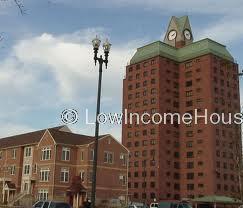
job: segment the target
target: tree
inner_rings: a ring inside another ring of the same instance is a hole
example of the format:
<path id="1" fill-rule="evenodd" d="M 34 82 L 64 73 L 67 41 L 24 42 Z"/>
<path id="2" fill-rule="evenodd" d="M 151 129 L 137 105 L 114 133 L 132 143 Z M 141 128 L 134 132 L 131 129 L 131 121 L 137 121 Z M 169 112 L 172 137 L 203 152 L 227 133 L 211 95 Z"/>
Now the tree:
<path id="1" fill-rule="evenodd" d="M 22 1 L 23 0 L 0 0 L 1 1 L 3 2 L 6 1 L 4 2 L 11 1 L 16 5 L 18 9 L 22 16 L 23 15 L 24 15 L 26 11 L 25 10 L 24 5 Z"/>

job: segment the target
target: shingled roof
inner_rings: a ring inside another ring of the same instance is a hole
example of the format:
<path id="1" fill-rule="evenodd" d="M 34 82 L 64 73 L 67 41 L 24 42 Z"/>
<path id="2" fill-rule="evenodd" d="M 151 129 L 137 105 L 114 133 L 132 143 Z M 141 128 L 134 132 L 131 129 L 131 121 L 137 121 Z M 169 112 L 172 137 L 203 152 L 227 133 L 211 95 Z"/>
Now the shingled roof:
<path id="1" fill-rule="evenodd" d="M 54 139 L 57 144 L 81 145 L 92 143 L 95 139 L 94 137 L 90 136 L 77 134 L 70 132 L 65 131 L 61 130 L 66 126 L 59 126 L 53 128 L 45 129 L 37 131 L 9 137 L 4 138 L 0 138 L 0 149 L 12 147 L 28 145 L 29 144 L 37 144 L 41 139 L 46 131 L 47 130 L 48 130 Z M 100 138 L 101 138 L 107 135 L 101 135 Z"/>

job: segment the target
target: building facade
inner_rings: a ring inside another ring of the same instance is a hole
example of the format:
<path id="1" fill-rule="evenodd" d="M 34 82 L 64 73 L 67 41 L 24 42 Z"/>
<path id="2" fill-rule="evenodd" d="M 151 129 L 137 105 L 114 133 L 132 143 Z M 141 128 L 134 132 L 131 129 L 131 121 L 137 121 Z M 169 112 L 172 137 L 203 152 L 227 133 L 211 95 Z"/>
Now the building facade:
<path id="1" fill-rule="evenodd" d="M 72 183 L 73 178 L 77 176 L 81 177 L 83 187 L 86 194 L 82 197 L 90 197 L 92 181 L 92 171 L 94 144 L 94 137 L 82 135 L 74 134 L 67 127 L 63 126 L 15 136 L 0 139 L 0 182 L 1 202 L 9 203 L 27 195 L 33 195 L 37 201 L 38 199 L 47 200 L 65 200 L 72 203 L 73 199 L 68 196 L 68 191 Z M 97 200 L 108 199 L 125 199 L 127 195 L 127 164 L 128 150 L 110 135 L 102 135 L 99 140 L 97 179 Z"/>
<path id="2" fill-rule="evenodd" d="M 128 183 L 130 197 L 132 201 L 144 201 L 148 203 L 154 200 L 193 198 L 208 195 L 222 195 L 240 198 L 241 190 L 239 179 L 240 173 L 239 166 L 241 159 L 241 135 L 240 124 L 224 124 L 220 122 L 214 125 L 208 121 L 211 113 L 226 114 L 225 120 L 228 121 L 228 113 L 240 113 L 238 66 L 225 46 L 210 39 L 205 39 L 194 42 L 188 17 L 184 16 L 180 18 L 172 17 L 163 42 L 159 41 L 138 48 L 126 69 L 126 76 L 123 82 L 123 112 L 128 114 L 127 124 L 123 120 L 122 142 L 130 151 Z M 200 116 L 209 115 L 206 123 L 204 117 L 198 119 L 198 124 L 194 121 L 190 124 L 185 124 L 176 116 L 168 116 L 174 113 L 181 116 L 186 113 L 195 118 L 196 114 Z M 161 121 L 159 116 L 154 116 L 155 123 L 150 118 L 158 113 L 163 116 Z M 138 125 L 136 114 L 129 117 L 129 113 L 136 113 L 140 116 Z M 141 123 L 142 114 L 145 122 Z"/>

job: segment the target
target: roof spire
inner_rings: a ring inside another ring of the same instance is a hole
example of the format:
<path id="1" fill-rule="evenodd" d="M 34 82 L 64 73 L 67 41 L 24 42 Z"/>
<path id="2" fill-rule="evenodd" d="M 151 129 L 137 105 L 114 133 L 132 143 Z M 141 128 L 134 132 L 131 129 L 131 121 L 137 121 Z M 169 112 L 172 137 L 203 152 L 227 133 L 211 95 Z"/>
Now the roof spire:
<path id="1" fill-rule="evenodd" d="M 184 16 L 177 18 L 179 17 L 172 16 L 164 39 L 164 42 L 168 44 L 177 48 L 180 48 L 193 42 L 193 37 L 189 20 L 188 16 Z"/>

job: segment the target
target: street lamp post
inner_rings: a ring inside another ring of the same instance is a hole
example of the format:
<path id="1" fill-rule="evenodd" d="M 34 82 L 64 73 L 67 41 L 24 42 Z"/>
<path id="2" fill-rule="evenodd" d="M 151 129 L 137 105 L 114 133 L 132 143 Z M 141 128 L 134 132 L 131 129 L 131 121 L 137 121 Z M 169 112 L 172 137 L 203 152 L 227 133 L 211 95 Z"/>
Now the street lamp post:
<path id="1" fill-rule="evenodd" d="M 143 201 L 145 207 L 146 203 L 146 184 L 147 186 L 146 182 L 146 178 L 147 174 L 146 169 L 146 161 L 147 163 L 146 159 L 144 160 L 143 161 L 143 169 L 144 167 L 143 172 L 143 193 L 144 197 L 143 195 L 144 199 L 144 203 Z"/>
<path id="2" fill-rule="evenodd" d="M 102 72 L 102 68 L 104 63 L 107 69 L 108 62 L 108 58 L 111 46 L 111 44 L 106 40 L 103 45 L 104 53 L 105 57 L 103 60 L 102 54 L 99 58 L 98 56 L 98 52 L 100 45 L 101 41 L 99 40 L 97 36 L 96 37 L 96 38 L 92 40 L 93 47 L 94 51 L 94 57 L 95 65 L 96 65 L 98 61 L 99 65 L 99 76 L 98 85 L 97 104 L 96 113 L 95 132 L 95 139 L 93 161 L 92 183 L 91 200 L 91 208 L 95 208 L 96 192 L 96 183 L 97 163 L 98 148 L 99 130 L 99 123 L 97 118 L 100 113 L 100 106 L 101 92 Z"/>
<path id="3" fill-rule="evenodd" d="M 242 182 L 242 150 L 239 150 L 239 146 L 237 149 L 238 149 L 238 154 L 236 160 L 236 161 L 238 168 L 238 172 L 239 184 L 240 194 L 240 198 L 242 201 L 243 197 Z M 238 72 L 238 76 L 241 77 L 243 76 L 243 69 L 239 74 Z M 236 148 L 238 145 L 237 146 L 238 142 L 238 140 L 236 143 Z M 240 145 L 239 145 L 240 147 L 242 146 Z M 241 108 L 240 111 L 242 110 Z"/>

